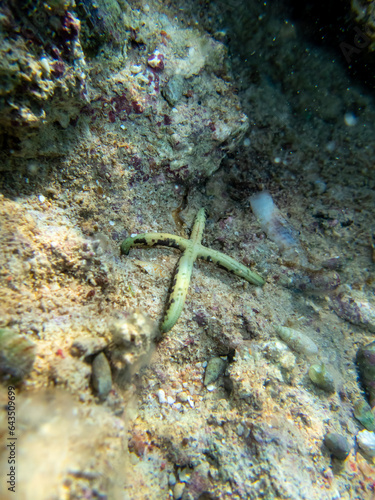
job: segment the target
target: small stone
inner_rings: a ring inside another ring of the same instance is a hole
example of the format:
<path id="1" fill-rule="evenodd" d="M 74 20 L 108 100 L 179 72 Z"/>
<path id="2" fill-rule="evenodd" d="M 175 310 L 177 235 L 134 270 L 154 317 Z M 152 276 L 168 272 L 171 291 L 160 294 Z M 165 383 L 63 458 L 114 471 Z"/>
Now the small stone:
<path id="1" fill-rule="evenodd" d="M 357 443 L 358 445 L 364 453 L 370 457 L 375 457 L 375 433 L 365 430 L 361 431 L 357 434 Z"/>
<path id="2" fill-rule="evenodd" d="M 104 353 L 102 352 L 94 358 L 92 366 L 92 385 L 95 392 L 101 401 L 105 400 L 111 390 L 112 386 L 112 380 L 111 369 L 108 361 Z"/>
<path id="3" fill-rule="evenodd" d="M 184 84 L 184 78 L 180 75 L 173 75 L 161 91 L 162 95 L 170 105 L 170 106 L 174 107 L 182 97 Z"/>
<path id="4" fill-rule="evenodd" d="M 173 495 L 175 500 L 178 500 L 182 498 L 185 487 L 185 484 L 180 482 L 178 483 L 176 483 L 173 489 Z"/>
<path id="5" fill-rule="evenodd" d="M 211 358 L 208 362 L 205 373 L 204 381 L 204 385 L 207 386 L 214 382 L 224 373 L 227 366 L 227 361 L 226 361 L 219 357 L 214 357 L 216 358 Z"/>
<path id="6" fill-rule="evenodd" d="M 321 179 L 316 179 L 313 183 L 313 187 L 316 194 L 320 195 L 323 194 L 327 190 L 327 186 L 325 182 Z"/>
<path id="7" fill-rule="evenodd" d="M 328 433 L 324 438 L 324 444 L 334 457 L 340 460 L 345 460 L 350 453 L 351 447 L 345 437 L 337 433 Z"/>
<path id="8" fill-rule="evenodd" d="M 236 432 L 238 436 L 242 436 L 244 434 L 245 428 L 241 425 L 243 424 L 238 424 L 237 429 L 236 427 Z"/>
<path id="9" fill-rule="evenodd" d="M 375 418 L 371 408 L 369 404 L 364 400 L 362 400 L 355 404 L 354 409 L 354 416 L 367 430 L 371 431 L 375 431 Z"/>
<path id="10" fill-rule="evenodd" d="M 163 404 L 167 402 L 166 395 L 165 396 L 165 391 L 163 389 L 159 389 L 157 392 L 157 396 L 160 404 Z"/>
<path id="11" fill-rule="evenodd" d="M 183 403 L 188 401 L 189 399 L 189 394 L 185 391 L 183 391 L 177 394 L 177 401 L 178 401 Z"/>
<path id="12" fill-rule="evenodd" d="M 315 364 L 311 366 L 308 373 L 310 379 L 313 383 L 315 385 L 326 392 L 331 394 L 335 392 L 335 384 L 332 376 L 327 370 L 324 364 L 323 363 L 319 364 Z"/>

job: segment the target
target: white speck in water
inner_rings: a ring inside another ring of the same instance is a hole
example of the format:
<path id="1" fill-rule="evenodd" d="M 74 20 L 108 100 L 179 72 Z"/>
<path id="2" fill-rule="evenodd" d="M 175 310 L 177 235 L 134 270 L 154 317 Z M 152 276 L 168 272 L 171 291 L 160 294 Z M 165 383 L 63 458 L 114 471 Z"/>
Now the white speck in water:
<path id="1" fill-rule="evenodd" d="M 132 237 L 134 237 L 138 235 L 137 233 L 133 233 L 129 236 Z"/>
<path id="2" fill-rule="evenodd" d="M 356 125 L 358 120 L 358 119 L 354 114 L 354 113 L 349 112 L 344 114 L 344 121 L 346 125 L 351 127 Z"/>
<path id="3" fill-rule="evenodd" d="M 243 141 L 243 145 L 246 147 L 249 147 L 251 143 L 250 139 L 249 138 L 245 138 Z"/>
<path id="4" fill-rule="evenodd" d="M 109 224 L 110 226 L 114 226 L 115 224 L 115 222 L 111 220 L 110 219 Z"/>
<path id="5" fill-rule="evenodd" d="M 46 199 L 43 195 L 39 195 L 38 198 L 39 199 L 40 203 L 44 203 L 46 200 Z"/>
<path id="6" fill-rule="evenodd" d="M 274 159 L 274 163 L 277 164 L 279 164 L 281 162 L 281 158 L 279 157 L 275 157 Z"/>

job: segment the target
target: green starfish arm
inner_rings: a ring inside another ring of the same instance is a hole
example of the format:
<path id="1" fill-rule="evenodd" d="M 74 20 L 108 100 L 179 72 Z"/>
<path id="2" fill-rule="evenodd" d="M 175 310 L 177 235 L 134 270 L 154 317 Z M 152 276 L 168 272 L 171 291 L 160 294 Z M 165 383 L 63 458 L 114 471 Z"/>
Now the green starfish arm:
<path id="1" fill-rule="evenodd" d="M 200 245 L 199 249 L 197 249 L 197 257 L 216 264 L 225 269 L 257 286 L 263 286 L 265 282 L 262 277 L 231 257 L 219 251 L 213 250 Z"/>
<path id="2" fill-rule="evenodd" d="M 142 233 L 135 236 L 126 238 L 121 245 L 121 254 L 129 255 L 129 251 L 132 246 L 148 247 L 159 246 L 166 246 L 176 248 L 181 250 L 185 250 L 189 241 L 181 237 L 173 235 L 166 233 Z"/>
<path id="3" fill-rule="evenodd" d="M 198 212 L 196 216 L 191 234 L 190 239 L 194 244 L 198 243 L 200 244 L 202 240 L 203 232 L 205 227 L 206 217 L 207 217 L 205 208 L 201 208 Z"/>
<path id="4" fill-rule="evenodd" d="M 178 320 L 184 305 L 189 286 L 195 260 L 201 258 L 207 261 L 212 262 L 257 286 L 262 286 L 265 282 L 262 277 L 255 273 L 245 266 L 234 259 L 218 251 L 206 248 L 201 244 L 206 218 L 206 210 L 203 208 L 198 211 L 193 227 L 190 239 L 187 239 L 166 233 L 143 233 L 128 238 L 123 241 L 121 245 L 121 253 L 127 255 L 132 246 L 150 247 L 157 246 L 164 246 L 176 248 L 182 251 L 183 253 L 177 265 L 175 277 L 173 281 L 164 317 L 160 328 L 163 333 L 167 332 L 175 325 Z"/>
<path id="5" fill-rule="evenodd" d="M 173 328 L 173 327 L 178 320 L 184 305 L 190 282 L 194 262 L 196 257 L 193 246 L 191 245 L 185 251 L 181 257 L 177 265 L 175 277 L 172 284 L 166 310 L 161 327 L 161 331 L 165 333 L 166 332 Z"/>

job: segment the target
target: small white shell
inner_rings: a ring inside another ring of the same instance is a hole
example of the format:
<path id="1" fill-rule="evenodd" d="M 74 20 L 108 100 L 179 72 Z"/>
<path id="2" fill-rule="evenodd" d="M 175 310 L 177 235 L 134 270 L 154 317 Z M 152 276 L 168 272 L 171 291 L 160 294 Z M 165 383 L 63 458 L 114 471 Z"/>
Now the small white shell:
<path id="1" fill-rule="evenodd" d="M 292 349 L 297 352 L 307 355 L 316 355 L 318 352 L 318 348 L 316 344 L 306 335 L 296 330 L 286 327 L 280 326 L 276 326 L 276 330 L 281 339 Z"/>

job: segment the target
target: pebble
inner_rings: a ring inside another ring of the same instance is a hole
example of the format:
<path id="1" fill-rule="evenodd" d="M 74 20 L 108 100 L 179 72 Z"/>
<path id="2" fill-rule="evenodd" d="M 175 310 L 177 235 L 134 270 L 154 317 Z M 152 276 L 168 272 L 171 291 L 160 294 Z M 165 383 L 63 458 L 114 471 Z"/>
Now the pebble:
<path id="1" fill-rule="evenodd" d="M 172 107 L 181 99 L 183 91 L 184 85 L 184 78 L 180 75 L 173 75 L 161 91 L 162 95 L 166 100 Z"/>
<path id="2" fill-rule="evenodd" d="M 112 386 L 112 380 L 111 369 L 108 361 L 104 353 L 102 352 L 96 356 L 92 364 L 92 385 L 95 392 L 101 401 L 105 400 L 111 390 Z"/>
<path id="3" fill-rule="evenodd" d="M 358 445 L 364 453 L 370 457 L 375 457 L 375 433 L 365 430 L 361 431 L 357 434 L 357 443 Z"/>
<path id="4" fill-rule="evenodd" d="M 210 385 L 214 382 L 224 373 L 227 366 L 227 361 L 226 361 L 219 357 L 215 357 L 210 359 L 207 364 L 206 370 L 205 371 L 204 384 L 206 387 Z"/>
<path id="5" fill-rule="evenodd" d="M 178 500 L 182 498 L 185 487 L 185 485 L 186 484 L 178 482 L 180 483 L 176 483 L 173 489 L 173 495 L 175 500 Z"/>
<path id="6" fill-rule="evenodd" d="M 344 115 L 344 122 L 347 126 L 351 127 L 356 125 L 358 121 L 358 118 L 351 112 L 346 112 Z"/>
<path id="7" fill-rule="evenodd" d="M 325 182 L 321 179 L 316 179 L 313 183 L 314 190 L 316 194 L 320 195 L 324 193 L 327 189 L 327 186 Z"/>
<path id="8" fill-rule="evenodd" d="M 335 392 L 335 385 L 334 380 L 331 374 L 327 370 L 324 364 L 322 363 L 320 364 L 315 364 L 310 367 L 308 374 L 310 379 L 313 383 L 315 385 L 326 392 L 331 394 Z"/>
<path id="9" fill-rule="evenodd" d="M 351 447 L 345 437 L 337 433 L 328 433 L 324 438 L 324 444 L 334 457 L 340 460 L 345 460 L 350 453 Z"/>
<path id="10" fill-rule="evenodd" d="M 176 398 L 178 399 L 176 400 L 183 403 L 188 401 L 189 399 L 189 394 L 187 392 L 183 391 L 179 393 L 178 393 Z"/>
<path id="11" fill-rule="evenodd" d="M 167 402 L 166 395 L 165 396 L 165 391 L 163 389 L 159 389 L 157 392 L 157 396 L 160 404 L 163 404 Z"/>

